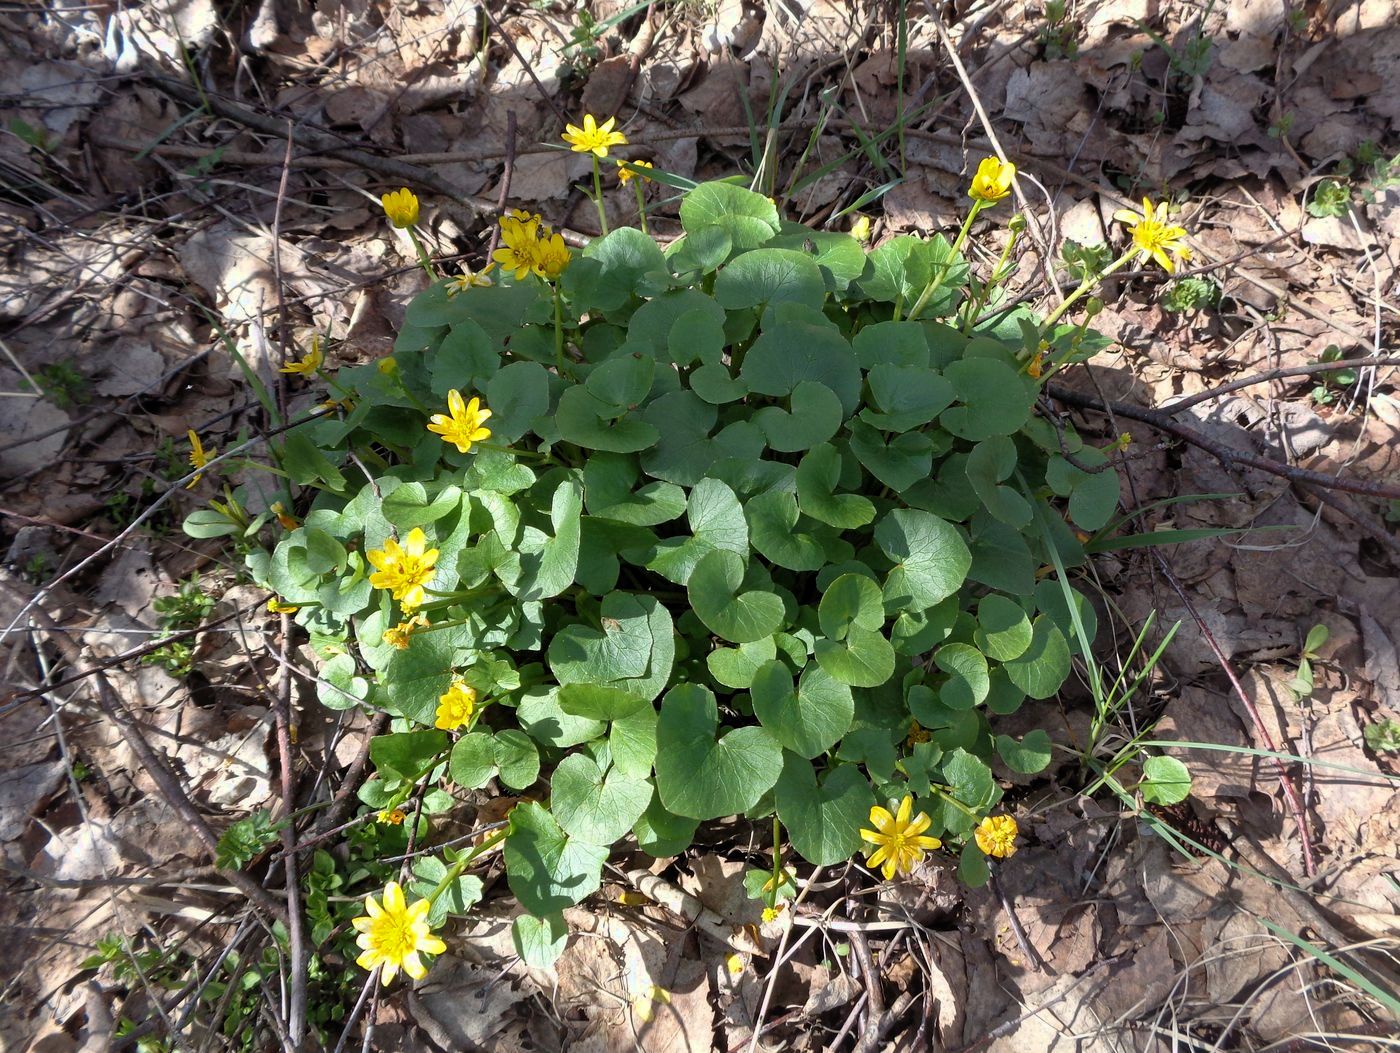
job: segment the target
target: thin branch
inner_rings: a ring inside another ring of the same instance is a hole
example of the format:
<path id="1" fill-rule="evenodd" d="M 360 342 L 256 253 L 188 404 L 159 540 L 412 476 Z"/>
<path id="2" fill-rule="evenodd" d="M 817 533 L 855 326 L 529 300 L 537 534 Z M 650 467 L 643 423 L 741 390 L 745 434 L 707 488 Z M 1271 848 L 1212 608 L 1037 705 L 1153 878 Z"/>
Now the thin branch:
<path id="1" fill-rule="evenodd" d="M 1400 500 L 1400 487 L 1361 481 L 1300 468 L 1245 452 L 1208 438 L 1196 431 L 1174 422 L 1167 412 L 1100 399 L 1054 384 L 1048 384 L 1045 389 L 1054 398 L 1069 405 L 1100 412 L 1110 411 L 1120 416 L 1146 423 L 1210 453 L 1227 468 L 1243 465 L 1298 483 L 1359 494 L 1364 496 L 1388 500 Z"/>

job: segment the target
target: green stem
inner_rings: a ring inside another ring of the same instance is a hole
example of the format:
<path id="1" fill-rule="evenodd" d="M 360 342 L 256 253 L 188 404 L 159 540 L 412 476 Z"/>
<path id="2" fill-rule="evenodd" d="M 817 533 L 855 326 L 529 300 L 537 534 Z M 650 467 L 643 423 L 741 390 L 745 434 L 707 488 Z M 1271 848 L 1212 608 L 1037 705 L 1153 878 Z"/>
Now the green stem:
<path id="1" fill-rule="evenodd" d="M 967 311 L 961 331 L 965 335 L 970 332 L 972 327 L 991 293 L 1005 278 L 1003 271 L 1017 240 L 1016 227 L 1013 225 L 1011 234 L 998 262 Z"/>
<path id="2" fill-rule="evenodd" d="M 431 281 L 437 281 L 439 277 L 431 261 L 414 228 L 410 226 L 406 230 L 415 249 L 420 263 Z"/>
<path id="3" fill-rule="evenodd" d="M 645 234 L 649 233 L 646 218 L 646 212 L 642 182 L 642 177 L 634 174 L 634 187 L 638 210 L 639 223 L 641 231 Z"/>
<path id="4" fill-rule="evenodd" d="M 957 809 L 975 821 L 979 821 L 982 817 L 974 810 L 960 801 L 949 792 L 949 787 L 935 783 L 931 785 L 931 791 L 949 802 Z"/>
<path id="5" fill-rule="evenodd" d="M 595 202 L 599 217 L 601 235 L 607 235 L 608 231 L 601 185 L 600 167 L 597 155 L 591 153 L 595 196 Z"/>
<path id="6" fill-rule="evenodd" d="M 934 276 L 907 315 L 907 320 L 915 320 L 931 297 L 942 285 L 952 265 L 952 260 L 961 250 L 967 238 L 972 224 L 986 203 L 980 199 L 975 201 L 963 223 L 951 249 L 949 262 Z"/>
<path id="7" fill-rule="evenodd" d="M 501 830 L 460 858 L 447 870 L 442 879 L 426 898 L 430 905 L 449 887 L 454 883 L 474 860 L 493 848 L 505 839 L 507 831 Z"/>
<path id="8" fill-rule="evenodd" d="M 1090 292 L 1107 277 L 1121 268 L 1139 251 L 1134 248 L 1117 259 L 1106 268 L 1092 281 L 1085 281 L 1046 317 L 1041 326 L 1042 333 L 1047 334 L 1056 321 L 1076 302 Z"/>
<path id="9" fill-rule="evenodd" d="M 556 366 L 561 377 L 567 376 L 568 372 L 564 352 L 564 342 L 562 313 L 562 293 L 557 283 L 554 288 L 554 321 Z M 595 160 L 595 177 L 596 175 L 596 158 Z"/>
<path id="10" fill-rule="evenodd" d="M 780 820 L 775 812 L 773 819 L 773 864 L 771 893 L 768 897 L 768 906 L 770 910 L 776 910 L 776 902 L 781 883 L 780 877 L 781 871 L 781 842 L 782 830 Z"/>
<path id="11" fill-rule="evenodd" d="M 435 754 L 428 764 L 417 773 L 387 802 L 383 811 L 392 811 L 405 802 L 420 780 L 426 777 L 439 764 L 446 760 L 452 747 L 448 747 Z"/>

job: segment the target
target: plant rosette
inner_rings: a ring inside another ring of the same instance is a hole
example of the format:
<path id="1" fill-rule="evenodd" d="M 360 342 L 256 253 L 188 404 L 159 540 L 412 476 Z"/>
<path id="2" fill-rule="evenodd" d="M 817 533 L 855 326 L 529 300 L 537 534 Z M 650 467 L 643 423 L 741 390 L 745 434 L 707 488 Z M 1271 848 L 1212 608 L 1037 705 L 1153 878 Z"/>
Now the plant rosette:
<path id="1" fill-rule="evenodd" d="M 392 730 L 370 744 L 375 773 L 359 792 L 367 809 L 389 814 L 419 791 L 425 817 L 451 809 L 456 795 L 495 785 L 530 798 L 512 809 L 502 846 L 509 887 L 532 917 L 515 934 L 536 961 L 562 948 L 560 911 L 593 893 L 615 844 L 663 857 L 683 853 L 701 822 L 735 815 L 776 820 L 797 857 L 826 866 L 860 853 L 873 809 L 912 798 L 920 837 L 976 884 L 988 871 L 975 830 L 1001 798 L 992 763 L 1029 775 L 1049 764 L 1050 739 L 1039 729 L 1019 739 L 995 732 L 997 719 L 1058 691 L 1095 620 L 1086 599 L 1045 568 L 1082 565 L 1085 537 L 1106 527 L 1118 501 L 1118 481 L 1104 454 L 1035 412 L 1043 372 L 1089 357 L 1108 342 L 1082 325 L 1046 325 L 1022 306 L 997 311 L 998 289 L 975 281 L 957 239 L 897 237 L 869 251 L 853 237 L 783 222 L 770 199 L 721 181 L 692 188 L 679 206 L 684 235 L 665 250 L 635 228 L 619 228 L 562 257 L 537 217 L 512 214 L 511 264 L 482 282 L 439 279 L 411 302 L 391 359 L 329 376 L 338 412 L 292 430 L 278 452 L 281 472 L 305 490 L 301 522 L 246 557 L 253 577 L 291 607 L 321 657 L 319 700 L 333 710 L 361 707 L 393 714 Z M 385 572 L 386 550 L 413 562 Z"/>

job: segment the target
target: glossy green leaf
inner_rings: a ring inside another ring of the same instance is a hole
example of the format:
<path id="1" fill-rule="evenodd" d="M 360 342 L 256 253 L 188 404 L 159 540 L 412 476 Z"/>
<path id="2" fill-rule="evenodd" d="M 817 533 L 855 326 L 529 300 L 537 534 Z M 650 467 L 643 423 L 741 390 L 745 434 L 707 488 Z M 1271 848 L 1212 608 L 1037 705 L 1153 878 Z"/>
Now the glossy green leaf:
<path id="1" fill-rule="evenodd" d="M 884 593 L 887 605 L 900 609 L 923 610 L 936 604 L 959 589 L 965 580 L 972 561 L 969 549 L 956 529 L 932 514 L 916 509 L 895 509 L 885 515 L 876 526 L 875 539 L 886 556 L 895 563 L 886 580 Z"/>
<path id="2" fill-rule="evenodd" d="M 782 749 L 771 733 L 761 727 L 743 727 L 719 735 L 718 712 L 714 696 L 702 686 L 682 683 L 667 693 L 662 702 L 658 732 L 656 783 L 660 801 L 675 814 L 701 820 L 742 813 L 748 809 L 776 782 L 782 770 Z"/>
<path id="3" fill-rule="evenodd" d="M 600 888 L 602 867 L 609 853 L 608 847 L 590 843 L 568 835 L 545 808 L 533 801 L 524 801 L 511 810 L 508 833 L 503 849 L 508 882 L 511 890 L 526 910 L 536 915 L 546 915 L 582 901 Z"/>
<path id="4" fill-rule="evenodd" d="M 591 757 L 582 753 L 574 753 L 562 759 L 551 777 L 551 810 L 556 820 L 566 833 L 590 844 L 610 845 L 626 833 L 646 809 L 652 795 L 652 785 L 644 779 L 628 776 L 614 767 L 605 773 Z"/>
<path id="5" fill-rule="evenodd" d="M 830 439 L 840 427 L 843 417 L 842 403 L 828 386 L 815 381 L 802 381 L 794 388 L 790 397 L 791 412 L 775 406 L 760 407 L 753 415 L 753 422 L 764 432 L 769 447 L 776 451 L 786 453 L 803 451 Z"/>
<path id="6" fill-rule="evenodd" d="M 742 558 L 732 551 L 717 549 L 706 554 L 696 565 L 687 582 L 687 594 L 693 611 L 709 629 L 721 638 L 734 643 L 751 642 L 770 636 L 783 626 L 786 610 L 780 597 L 768 591 L 743 589 L 744 567 Z"/>
<path id="7" fill-rule="evenodd" d="M 818 866 L 834 865 L 850 858 L 861 848 L 860 828 L 866 824 L 875 799 L 868 780 L 855 765 L 845 764 L 834 767 L 819 784 L 815 770 L 809 761 L 789 753 L 785 755 L 782 773 L 775 788 L 775 801 L 779 818 L 786 829 L 794 849 L 807 861 Z"/>
<path id="8" fill-rule="evenodd" d="M 1067 678 L 1070 670 L 1070 652 L 1065 638 L 1051 618 L 1041 615 L 1034 620 L 1032 642 L 1025 652 L 1013 660 L 1004 663 L 1004 667 L 1012 682 L 1030 697 L 1036 699 L 1048 698 L 1055 694 Z"/>
<path id="9" fill-rule="evenodd" d="M 750 689 L 755 714 L 763 726 L 772 732 L 781 745 L 804 758 L 814 758 L 834 745 L 850 727 L 854 714 L 854 698 L 848 686 L 835 680 L 819 666 L 809 666 L 804 671 L 795 690 L 791 673 L 783 662 L 773 659 L 756 670 Z"/>

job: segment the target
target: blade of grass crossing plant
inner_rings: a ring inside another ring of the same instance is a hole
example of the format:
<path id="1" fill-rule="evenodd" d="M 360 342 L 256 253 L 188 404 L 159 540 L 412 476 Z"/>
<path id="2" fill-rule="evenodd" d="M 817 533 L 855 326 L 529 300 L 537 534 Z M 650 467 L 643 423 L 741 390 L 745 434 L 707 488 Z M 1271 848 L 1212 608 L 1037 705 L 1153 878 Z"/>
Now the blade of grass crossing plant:
<path id="1" fill-rule="evenodd" d="M 1015 476 L 1022 494 L 1033 509 L 1036 524 L 1055 571 L 1057 582 L 1065 601 L 1079 650 L 1089 674 L 1089 682 L 1097 712 L 1104 713 L 1107 702 L 1101 670 L 1092 653 L 1086 631 L 1073 593 L 1069 586 L 1066 571 L 1050 530 L 1044 520 L 1044 510 L 1031 494 L 1023 476 L 1017 471 Z"/>
<path id="2" fill-rule="evenodd" d="M 855 201 L 834 213 L 827 222 L 826 226 L 830 227 L 834 222 L 872 203 L 907 181 L 903 178 L 899 178 L 870 189 L 859 195 Z"/>
<path id="3" fill-rule="evenodd" d="M 1092 540 L 1085 544 L 1085 552 L 1099 552 L 1118 551 L 1162 545 L 1177 544 L 1235 534 L 1287 530 L 1297 530 L 1294 526 L 1281 524 L 1240 528 L 1200 528 L 1176 530 L 1164 530 L 1113 538 L 1105 538 L 1100 541 Z"/>
<path id="4" fill-rule="evenodd" d="M 1317 758 L 1255 748 L 1203 742 L 1147 739 L 1140 742 L 1141 746 L 1181 749 L 1199 749 L 1276 759 L 1322 768 L 1334 770 L 1371 779 L 1400 784 L 1400 777 L 1377 770 L 1367 771 L 1350 766 Z"/>
<path id="5" fill-rule="evenodd" d="M 1388 992 L 1350 965 L 1321 948 L 1260 915 L 1256 915 L 1257 920 L 1271 932 L 1291 943 L 1368 993 L 1387 1009 L 1400 1022 L 1400 1000 L 1393 992 Z"/>
<path id="6" fill-rule="evenodd" d="M 813 183 L 841 167 L 858 154 L 865 152 L 864 145 L 846 152 L 794 183 L 789 192 L 789 196 L 796 195 Z M 941 95 L 923 104 L 910 114 L 904 123 L 909 124 L 933 109 L 944 101 Z M 896 127 L 892 126 L 872 136 L 869 142 L 878 146 L 895 133 Z M 889 174 L 899 181 L 904 180 L 886 163 L 882 163 L 881 167 L 889 168 Z"/>
<path id="7" fill-rule="evenodd" d="M 226 347 L 236 362 L 260 404 L 267 413 L 274 427 L 280 427 L 282 423 L 275 399 L 261 379 L 238 348 L 237 343 L 222 325 L 221 321 L 200 305 L 199 309 Z"/>

